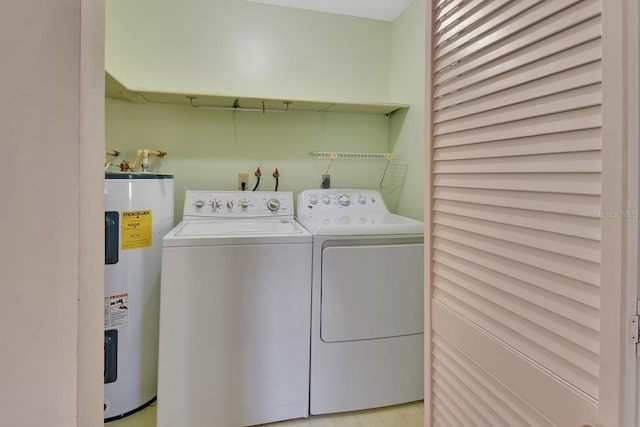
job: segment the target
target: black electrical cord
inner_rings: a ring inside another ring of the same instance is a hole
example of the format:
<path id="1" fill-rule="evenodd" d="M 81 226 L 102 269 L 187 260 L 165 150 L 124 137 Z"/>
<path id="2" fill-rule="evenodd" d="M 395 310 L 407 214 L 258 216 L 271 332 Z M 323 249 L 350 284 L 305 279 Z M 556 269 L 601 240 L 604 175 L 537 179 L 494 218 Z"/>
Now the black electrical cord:
<path id="1" fill-rule="evenodd" d="M 259 185 L 260 181 L 261 174 L 261 170 L 258 166 L 254 174 L 257 178 L 257 181 L 252 191 L 256 191 Z"/>
<path id="2" fill-rule="evenodd" d="M 246 182 L 242 182 L 241 185 L 242 192 L 243 191 L 245 191 L 246 187 Z"/>
<path id="3" fill-rule="evenodd" d="M 277 168 L 276 168 L 273 173 L 272 175 L 275 179 L 276 180 L 275 189 L 274 191 L 276 191 L 278 190 L 279 178 L 279 172 Z"/>

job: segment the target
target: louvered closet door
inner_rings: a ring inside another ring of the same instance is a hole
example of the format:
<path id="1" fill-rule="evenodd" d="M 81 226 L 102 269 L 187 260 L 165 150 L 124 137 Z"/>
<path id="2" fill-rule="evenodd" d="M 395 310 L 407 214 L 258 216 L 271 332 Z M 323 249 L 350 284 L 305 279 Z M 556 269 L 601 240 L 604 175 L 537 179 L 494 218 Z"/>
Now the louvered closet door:
<path id="1" fill-rule="evenodd" d="M 600 253 L 601 221 L 595 213 L 601 208 L 601 1 L 549 0 L 443 0 L 434 2 L 433 27 L 432 219 L 433 223 L 432 274 L 432 424 L 436 426 L 578 426 L 597 417 L 599 353 Z"/>

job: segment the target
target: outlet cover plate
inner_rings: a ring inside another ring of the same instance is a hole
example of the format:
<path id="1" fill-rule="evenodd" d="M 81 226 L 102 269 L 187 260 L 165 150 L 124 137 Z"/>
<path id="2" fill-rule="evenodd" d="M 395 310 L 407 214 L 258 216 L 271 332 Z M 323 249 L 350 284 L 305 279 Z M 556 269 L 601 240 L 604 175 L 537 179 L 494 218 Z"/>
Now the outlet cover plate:
<path id="1" fill-rule="evenodd" d="M 249 174 L 247 173 L 238 173 L 238 190 L 242 190 L 242 185 L 243 181 L 245 184 L 245 188 L 243 189 L 247 190 L 249 183 Z"/>

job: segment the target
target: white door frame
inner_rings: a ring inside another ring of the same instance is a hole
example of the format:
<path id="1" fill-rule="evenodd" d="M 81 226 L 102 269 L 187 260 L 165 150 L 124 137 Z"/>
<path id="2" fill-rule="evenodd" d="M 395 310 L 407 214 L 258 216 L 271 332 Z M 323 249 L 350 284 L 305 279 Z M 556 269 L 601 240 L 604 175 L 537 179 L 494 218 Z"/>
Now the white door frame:
<path id="1" fill-rule="evenodd" d="M 623 36 L 626 41 L 624 48 L 625 92 L 627 96 L 625 100 L 625 129 L 627 141 L 625 165 L 626 169 L 626 201 L 630 214 L 629 218 L 625 222 L 626 248 L 625 269 L 626 288 L 627 292 L 625 300 L 628 315 L 638 314 L 640 306 L 637 302 L 640 294 L 640 277 L 638 265 L 640 258 L 640 247 L 639 222 L 638 217 L 640 213 L 640 30 L 639 26 L 640 18 L 640 4 L 634 0 L 626 0 L 623 11 L 625 20 Z M 638 402 L 640 395 L 640 377 L 639 360 L 633 348 L 625 353 L 625 380 L 626 392 L 623 409 L 625 425 L 640 427 L 640 406 Z"/>
<path id="2" fill-rule="evenodd" d="M 638 5 L 636 0 L 602 1 L 603 49 L 602 71 L 603 75 L 602 150 L 602 215 L 601 312 L 601 324 L 599 425 L 606 427 L 625 426 L 636 426 L 635 415 L 636 364 L 635 349 L 629 338 L 629 318 L 635 314 L 638 291 L 637 279 L 638 241 L 637 211 L 638 205 L 638 168 L 639 164 L 638 135 Z"/>
<path id="3" fill-rule="evenodd" d="M 640 293 L 640 277 L 638 265 L 640 258 L 640 240 L 638 215 L 640 214 L 640 26 L 640 4 L 636 1 L 627 1 L 625 13 L 626 25 L 625 37 L 627 41 L 625 53 L 626 57 L 625 69 L 627 70 L 626 81 L 626 92 L 628 96 L 626 100 L 626 130 L 628 139 L 626 164 L 627 172 L 627 202 L 632 214 L 626 225 L 626 233 L 628 237 L 626 248 L 626 257 L 627 309 L 637 314 L 640 309 L 637 303 Z M 626 353 L 626 377 L 635 380 L 635 384 L 628 389 L 625 401 L 625 420 L 629 420 L 629 424 L 640 427 L 640 405 L 637 401 L 640 397 L 640 377 L 639 360 L 633 350 Z"/>

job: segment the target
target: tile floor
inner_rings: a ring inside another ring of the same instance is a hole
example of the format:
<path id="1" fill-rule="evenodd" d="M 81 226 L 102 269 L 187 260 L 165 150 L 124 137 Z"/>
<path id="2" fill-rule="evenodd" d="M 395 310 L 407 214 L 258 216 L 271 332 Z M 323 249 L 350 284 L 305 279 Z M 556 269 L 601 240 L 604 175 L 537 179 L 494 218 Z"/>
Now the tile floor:
<path id="1" fill-rule="evenodd" d="M 316 416 L 305 419 L 294 420 L 262 425 L 270 427 L 424 427 L 424 406 L 422 401 L 407 404 L 361 411 L 339 414 Z M 156 403 L 137 413 L 123 419 L 105 424 L 105 427 L 156 427 Z M 210 426 L 214 427 L 225 427 L 223 426 Z"/>

